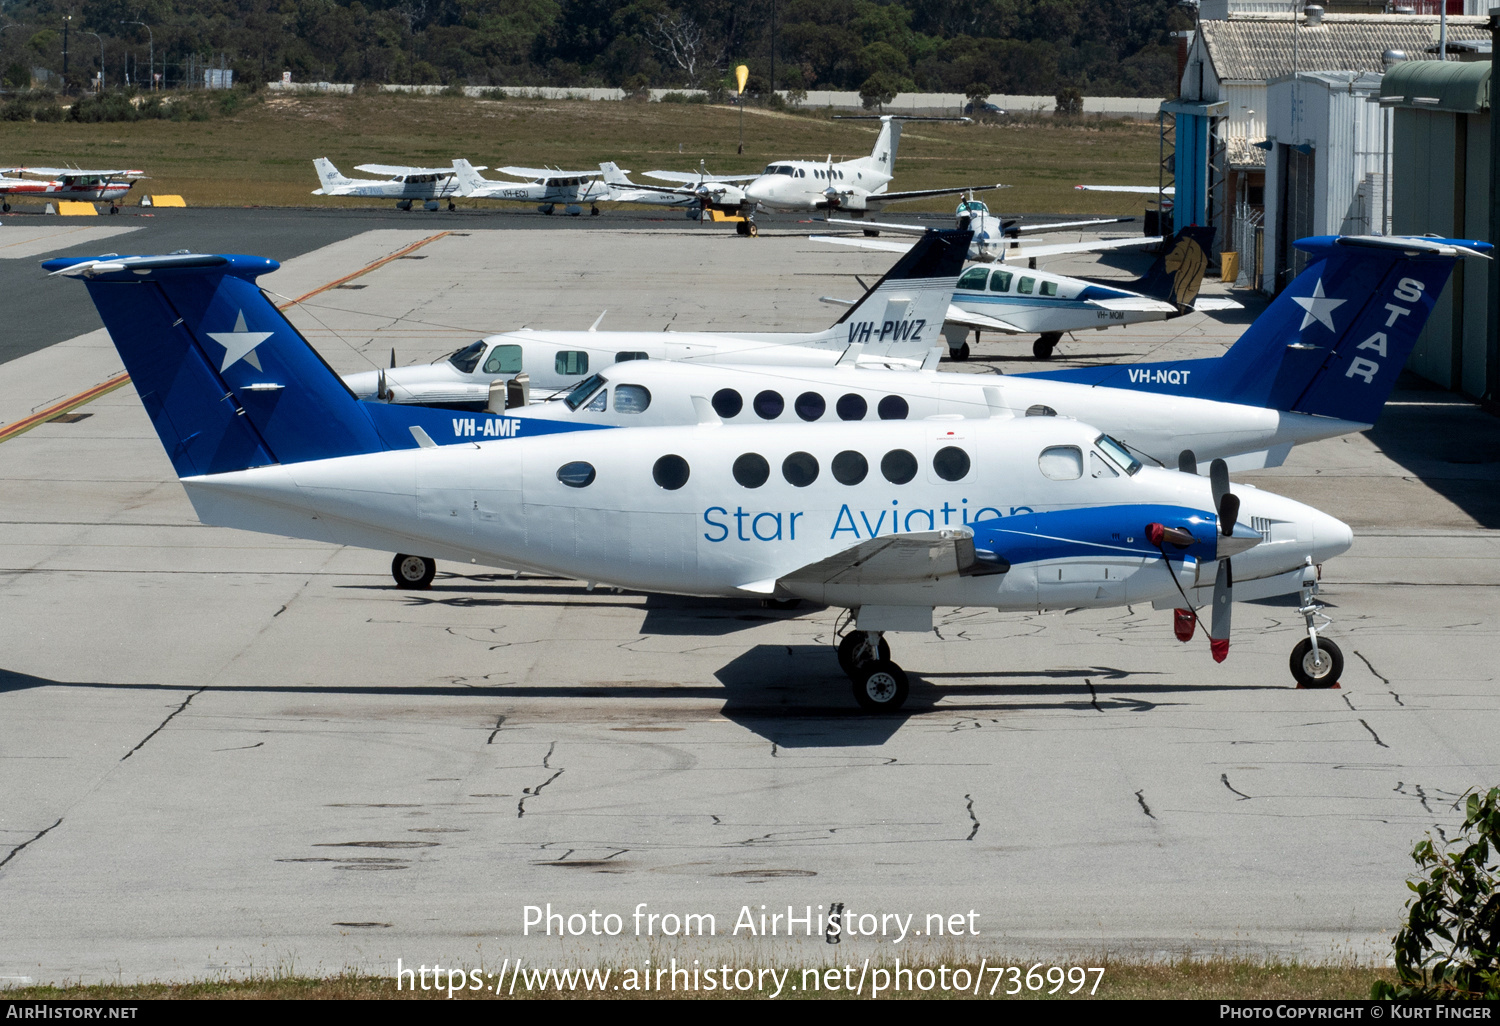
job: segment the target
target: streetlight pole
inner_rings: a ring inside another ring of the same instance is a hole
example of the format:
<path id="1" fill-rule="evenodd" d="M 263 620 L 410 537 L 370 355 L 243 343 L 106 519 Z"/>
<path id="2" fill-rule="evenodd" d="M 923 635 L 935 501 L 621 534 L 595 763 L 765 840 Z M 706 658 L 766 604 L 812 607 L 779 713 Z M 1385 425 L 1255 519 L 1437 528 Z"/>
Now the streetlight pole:
<path id="1" fill-rule="evenodd" d="M 149 25 L 141 21 L 124 20 L 120 20 L 119 24 L 134 24 L 147 28 L 149 45 L 148 56 L 150 67 L 148 74 L 151 90 L 155 92 L 156 86 L 154 72 L 154 34 Z"/>
<path id="2" fill-rule="evenodd" d="M 102 38 L 99 34 L 84 30 L 80 30 L 85 34 L 93 36 L 99 42 L 100 52 L 99 89 L 101 95 L 104 91 L 105 83 L 105 69 L 104 50 Z"/>
<path id="3" fill-rule="evenodd" d="M 70 13 L 63 16 L 64 26 L 64 36 L 62 52 L 62 68 L 63 86 L 65 90 L 67 86 L 69 63 L 69 28 L 73 15 Z"/>

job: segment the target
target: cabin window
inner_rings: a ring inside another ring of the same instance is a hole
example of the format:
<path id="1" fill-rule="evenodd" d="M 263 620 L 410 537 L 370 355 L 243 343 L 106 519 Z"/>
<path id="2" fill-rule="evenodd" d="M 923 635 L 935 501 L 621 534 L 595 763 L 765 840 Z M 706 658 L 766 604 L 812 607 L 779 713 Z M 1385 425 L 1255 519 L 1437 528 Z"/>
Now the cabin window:
<path id="1" fill-rule="evenodd" d="M 1028 277 L 1022 277 L 1017 287 L 1017 292 L 1021 294 L 1033 294 L 1035 283 L 1035 279 Z"/>
<path id="2" fill-rule="evenodd" d="M 826 411 L 826 401 L 819 393 L 805 392 L 798 396 L 794 403 L 794 409 L 798 416 L 805 421 L 818 421 Z"/>
<path id="3" fill-rule="evenodd" d="M 1011 272 L 1007 271 L 996 271 L 991 275 L 989 287 L 991 292 L 1009 292 L 1013 276 Z"/>
<path id="4" fill-rule="evenodd" d="M 1056 282 L 1043 280 L 1040 284 L 1040 295 L 1047 297 L 1056 297 L 1058 293 L 1058 286 Z"/>
<path id="5" fill-rule="evenodd" d="M 581 351 L 560 351 L 555 358 L 555 372 L 560 375 L 579 375 L 588 373 L 588 353 Z"/>
<path id="6" fill-rule="evenodd" d="M 903 485 L 910 482 L 916 475 L 918 468 L 918 462 L 913 454 L 903 449 L 895 449 L 886 453 L 881 462 L 881 471 L 886 480 L 894 484 Z"/>
<path id="7" fill-rule="evenodd" d="M 976 291 L 983 291 L 989 272 L 984 268 L 972 268 L 961 276 L 957 283 L 957 288 Z"/>
<path id="8" fill-rule="evenodd" d="M 868 462 L 862 454 L 856 451 L 846 450 L 837 454 L 832 461 L 831 468 L 834 477 L 839 483 L 849 486 L 857 485 L 865 479 L 868 473 Z"/>
<path id="9" fill-rule="evenodd" d="M 971 468 L 971 459 L 964 449 L 953 446 L 947 446 L 938 450 L 933 459 L 933 470 L 943 480 L 952 482 L 961 480 L 967 476 Z"/>
<path id="10" fill-rule="evenodd" d="M 878 415 L 881 420 L 903 420 L 907 418 L 909 411 L 908 403 L 903 397 L 895 395 L 889 395 L 882 398 L 877 408 Z"/>
<path id="11" fill-rule="evenodd" d="M 743 398 L 735 389 L 725 388 L 716 392 L 712 398 L 711 404 L 716 413 L 722 418 L 729 419 L 738 415 L 743 410 Z"/>
<path id="12" fill-rule="evenodd" d="M 1027 417 L 1040 416 L 1048 416 L 1053 417 L 1057 416 L 1057 411 L 1051 407 L 1043 404 L 1035 404 L 1028 407 L 1025 414 Z"/>
<path id="13" fill-rule="evenodd" d="M 454 353 L 449 357 L 449 362 L 461 372 L 467 374 L 472 373 L 482 357 L 485 347 L 485 343 L 482 339 Z"/>
<path id="14" fill-rule="evenodd" d="M 484 364 L 482 373 L 491 374 L 511 374 L 520 372 L 522 368 L 522 349 L 521 345 L 507 344 L 494 346 Z"/>
<path id="15" fill-rule="evenodd" d="M 1055 481 L 1075 480 L 1081 478 L 1083 463 L 1081 450 L 1075 446 L 1053 446 L 1043 450 L 1039 458 L 1039 466 L 1044 476 Z"/>
<path id="16" fill-rule="evenodd" d="M 754 453 L 746 453 L 737 458 L 732 466 L 732 471 L 735 481 L 746 488 L 758 488 L 768 480 L 770 472 L 768 461 L 761 455 Z"/>
<path id="17" fill-rule="evenodd" d="M 653 479 L 658 486 L 666 490 L 678 490 L 686 484 L 690 475 L 690 468 L 685 459 L 677 455 L 666 455 L 659 458 L 653 466 Z"/>
<path id="18" fill-rule="evenodd" d="M 819 471 L 818 461 L 809 453 L 800 451 L 792 453 L 785 458 L 782 465 L 783 478 L 789 483 L 797 487 L 805 487 L 811 484 L 817 479 Z"/>
<path id="19" fill-rule="evenodd" d="M 616 387 L 615 392 L 615 408 L 617 413 L 624 414 L 636 414 L 644 412 L 650 406 L 651 398 L 650 391 L 643 386 L 631 384 L 623 384 Z"/>
<path id="20" fill-rule="evenodd" d="M 649 358 L 648 353 L 641 351 L 626 351 L 616 353 L 615 362 L 624 362 L 636 360 L 645 360 Z"/>
<path id="21" fill-rule="evenodd" d="M 598 373 L 580 383 L 566 396 L 564 400 L 570 411 L 576 411 L 595 391 L 606 384 L 605 379 Z"/>
<path id="22" fill-rule="evenodd" d="M 608 407 L 608 389 L 601 389 L 598 394 L 585 407 L 586 412 L 606 412 Z"/>
<path id="23" fill-rule="evenodd" d="M 560 482 L 567 486 L 575 488 L 585 488 L 595 480 L 596 474 L 595 469 L 590 463 L 579 461 L 565 464 L 557 472 L 557 477 Z"/>
<path id="24" fill-rule="evenodd" d="M 806 176 L 805 169 L 797 169 L 797 178 L 802 178 Z"/>
<path id="25" fill-rule="evenodd" d="M 839 418 L 844 421 L 858 421 L 864 419 L 868 411 L 868 404 L 863 396 L 851 392 L 840 397 L 836 405 L 836 411 Z"/>
<path id="26" fill-rule="evenodd" d="M 773 390 L 767 390 L 759 393 L 753 400 L 753 408 L 758 416 L 766 420 L 773 420 L 777 418 L 783 413 L 785 406 L 785 401 L 781 394 Z"/>

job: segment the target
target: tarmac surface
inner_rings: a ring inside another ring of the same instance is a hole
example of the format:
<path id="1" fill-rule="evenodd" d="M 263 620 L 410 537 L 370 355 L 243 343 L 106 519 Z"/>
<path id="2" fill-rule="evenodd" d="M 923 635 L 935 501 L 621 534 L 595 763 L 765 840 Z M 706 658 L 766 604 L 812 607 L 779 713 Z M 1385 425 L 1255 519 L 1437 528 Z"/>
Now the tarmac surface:
<path id="1" fill-rule="evenodd" d="M 1356 526 L 1355 549 L 1324 567 L 1324 597 L 1348 662 L 1340 691 L 1294 691 L 1286 664 L 1302 625 L 1287 604 L 1242 604 L 1228 662 L 1172 639 L 1170 613 L 1133 609 L 1023 615 L 945 608 L 933 634 L 891 636 L 913 688 L 901 716 L 858 715 L 830 648 L 839 611 L 586 590 L 584 584 L 443 563 L 429 592 L 396 591 L 386 554 L 200 527 L 129 386 L 0 443 L 0 789 L 0 981 L 200 979 L 280 971 L 393 973 L 397 961 L 496 971 L 507 957 L 567 966 L 701 960 L 740 966 L 923 958 L 957 964 L 1225 953 L 1384 960 L 1403 907 L 1414 842 L 1455 832 L 1461 793 L 1500 782 L 1500 706 L 1493 669 L 1500 577 L 1500 421 L 1449 394 L 1404 387 L 1373 432 L 1296 449 L 1286 466 L 1245 478 L 1319 506 Z M 787 223 L 751 241 L 696 224 L 505 230 L 470 218 L 412 214 L 335 230 L 320 220 L 279 219 L 292 258 L 264 284 L 293 300 L 447 230 L 409 253 L 297 304 L 288 315 L 339 371 L 436 357 L 486 333 L 525 324 L 584 328 L 607 308 L 604 328 L 817 328 L 838 316 L 818 295 L 851 295 L 890 265 L 891 255 L 815 245 Z M 106 337 L 86 329 L 0 364 L 0 428 L 120 373 Z M 1236 338 L 1254 309 L 1220 322 L 1199 316 L 1063 341 L 1060 358 L 1123 361 L 1216 353 Z M 857 915 L 915 914 L 902 941 L 892 920 L 853 919 L 871 938 L 732 933 L 740 915 L 838 903 Z M 50 312 L 38 338 L 94 313 L 81 287 L 18 260 L 0 267 L 7 288 Z M 621 916 L 622 936 L 524 936 L 526 907 Z M 715 937 L 637 936 L 633 912 L 715 915 Z M 986 340 L 960 373 L 1033 368 L 1029 340 Z M 1060 261 L 1048 267 L 1125 276 L 1140 257 Z M 927 915 L 960 916 L 962 934 L 934 936 Z"/>

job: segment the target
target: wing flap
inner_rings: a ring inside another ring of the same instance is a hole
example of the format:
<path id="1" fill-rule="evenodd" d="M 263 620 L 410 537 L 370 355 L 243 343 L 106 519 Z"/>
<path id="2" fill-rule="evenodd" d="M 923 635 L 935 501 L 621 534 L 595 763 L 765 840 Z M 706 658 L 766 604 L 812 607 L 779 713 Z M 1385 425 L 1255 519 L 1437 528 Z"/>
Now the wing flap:
<path id="1" fill-rule="evenodd" d="M 866 540 L 828 557 L 781 576 L 778 581 L 783 587 L 864 586 L 909 583 L 977 572 L 1002 573 L 1009 567 L 1000 560 L 980 560 L 975 551 L 972 532 L 964 529 L 890 535 Z"/>
<path id="2" fill-rule="evenodd" d="M 985 315 L 964 310 L 951 303 L 945 318 L 945 323 L 962 325 L 978 329 L 1004 332 L 1013 334 L 1026 333 L 1025 329 L 1005 321 Z"/>
<path id="3" fill-rule="evenodd" d="M 1174 304 L 1145 297 L 1123 297 L 1119 298 L 1091 299 L 1084 301 L 1090 305 L 1111 311 L 1128 312 L 1162 313 L 1171 314 L 1179 311 Z"/>
<path id="4" fill-rule="evenodd" d="M 1193 305 L 1195 310 L 1201 312 L 1208 312 L 1243 309 L 1243 304 L 1227 297 L 1206 297 L 1200 295 Z"/>

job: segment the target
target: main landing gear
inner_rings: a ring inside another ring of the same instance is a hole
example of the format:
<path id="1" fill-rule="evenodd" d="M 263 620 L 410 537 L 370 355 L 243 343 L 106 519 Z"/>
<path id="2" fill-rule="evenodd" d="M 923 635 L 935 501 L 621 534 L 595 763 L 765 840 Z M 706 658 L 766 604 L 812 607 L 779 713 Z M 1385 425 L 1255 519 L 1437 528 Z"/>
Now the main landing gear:
<path id="1" fill-rule="evenodd" d="M 908 697 L 909 688 L 907 676 L 899 666 L 890 660 L 890 649 L 881 632 L 853 630 L 840 641 L 837 651 L 839 663 L 851 680 L 855 700 L 865 711 L 875 713 L 892 712 L 900 708 Z"/>
<path id="2" fill-rule="evenodd" d="M 1035 358 L 1042 360 L 1050 360 L 1054 351 L 1062 336 L 1062 332 L 1048 332 L 1040 335 L 1033 343 L 1033 354 Z"/>
<path id="3" fill-rule="evenodd" d="M 391 570 L 397 587 L 402 589 L 417 590 L 429 588 L 435 576 L 436 568 L 435 561 L 430 558 L 397 553 L 393 560 Z"/>
<path id="4" fill-rule="evenodd" d="M 447 209 L 450 213 L 456 211 L 456 203 L 451 199 L 449 199 L 447 205 Z"/>
<path id="5" fill-rule="evenodd" d="M 744 236 L 754 237 L 758 236 L 758 227 L 754 221 L 748 219 L 736 223 L 736 230 L 737 234 Z"/>
<path id="6" fill-rule="evenodd" d="M 1325 689 L 1338 688 L 1344 662 L 1341 651 L 1335 643 L 1319 636 L 1319 632 L 1333 622 L 1323 611 L 1325 607 L 1313 599 L 1318 590 L 1316 571 L 1310 564 L 1305 568 L 1300 593 L 1300 604 L 1297 612 L 1304 617 L 1308 636 L 1294 647 L 1290 659 L 1290 670 L 1300 689 Z"/>
<path id="7" fill-rule="evenodd" d="M 966 341 L 961 344 L 959 348 L 949 350 L 949 356 L 951 360 L 959 362 L 967 361 L 971 355 L 971 349 L 969 343 Z"/>
<path id="8" fill-rule="evenodd" d="M 549 203 L 540 205 L 537 208 L 539 212 L 545 215 L 553 215 L 555 210 L 555 205 Z"/>
<path id="9" fill-rule="evenodd" d="M 592 216 L 599 216 L 601 212 L 597 205 L 591 205 L 590 214 Z"/>
<path id="10" fill-rule="evenodd" d="M 410 211 L 413 205 L 413 201 L 409 199 L 398 200 L 395 205 L 397 209 L 405 211 Z"/>

